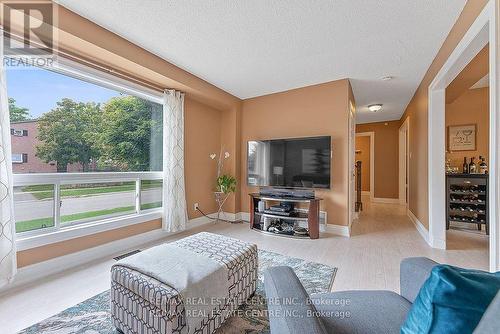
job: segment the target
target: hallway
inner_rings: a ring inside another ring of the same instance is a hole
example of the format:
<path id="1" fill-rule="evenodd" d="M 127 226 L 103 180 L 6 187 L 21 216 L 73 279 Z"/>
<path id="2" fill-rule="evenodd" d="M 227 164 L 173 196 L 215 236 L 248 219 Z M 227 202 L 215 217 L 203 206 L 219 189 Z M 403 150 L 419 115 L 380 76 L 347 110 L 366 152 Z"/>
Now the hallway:
<path id="1" fill-rule="evenodd" d="M 343 261 L 346 266 L 340 266 L 339 276 L 334 289 L 386 289 L 399 291 L 399 262 L 406 257 L 425 256 L 442 263 L 484 270 L 488 270 L 488 236 L 455 230 L 448 231 L 448 250 L 433 249 L 429 247 L 406 214 L 404 206 L 393 204 L 370 203 L 369 198 L 363 195 L 363 204 L 364 210 L 360 215 L 359 220 L 353 224 L 351 237 L 346 244 L 347 250 Z"/>

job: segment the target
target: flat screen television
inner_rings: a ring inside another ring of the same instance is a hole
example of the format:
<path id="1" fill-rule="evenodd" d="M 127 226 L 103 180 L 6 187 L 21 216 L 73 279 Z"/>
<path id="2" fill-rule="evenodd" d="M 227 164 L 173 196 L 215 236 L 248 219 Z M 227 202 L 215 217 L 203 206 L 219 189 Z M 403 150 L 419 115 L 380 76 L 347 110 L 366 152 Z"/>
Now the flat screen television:
<path id="1" fill-rule="evenodd" d="M 251 186 L 265 186 L 295 188 L 330 188 L 330 172 L 332 152 L 331 147 L 331 136 L 323 136 L 321 137 L 315 137 L 249 141 L 247 147 L 247 184 Z"/>

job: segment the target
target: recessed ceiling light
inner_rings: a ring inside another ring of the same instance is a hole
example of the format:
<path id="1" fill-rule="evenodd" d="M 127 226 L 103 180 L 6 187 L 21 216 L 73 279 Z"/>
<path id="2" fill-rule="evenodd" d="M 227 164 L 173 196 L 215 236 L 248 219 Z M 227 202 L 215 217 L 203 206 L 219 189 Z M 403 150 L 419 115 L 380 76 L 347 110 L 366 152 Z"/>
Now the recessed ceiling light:
<path id="1" fill-rule="evenodd" d="M 373 105 L 368 105 L 368 109 L 373 112 L 377 112 L 377 111 L 381 110 L 382 106 L 382 104 L 371 104 Z"/>
<path id="2" fill-rule="evenodd" d="M 391 76 L 385 76 L 380 79 L 383 81 L 388 81 L 393 79 L 395 77 Z"/>

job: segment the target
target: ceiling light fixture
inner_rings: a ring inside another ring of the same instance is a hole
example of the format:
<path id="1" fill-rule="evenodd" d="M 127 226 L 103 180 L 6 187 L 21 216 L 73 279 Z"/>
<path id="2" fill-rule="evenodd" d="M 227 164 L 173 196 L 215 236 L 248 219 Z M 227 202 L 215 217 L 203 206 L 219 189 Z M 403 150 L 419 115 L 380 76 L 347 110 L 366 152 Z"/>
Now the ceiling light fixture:
<path id="1" fill-rule="evenodd" d="M 383 81 L 388 81 L 393 79 L 395 77 L 391 76 L 385 76 L 380 79 Z"/>
<path id="2" fill-rule="evenodd" d="M 382 106 L 382 104 L 371 104 L 373 105 L 368 105 L 368 109 L 373 112 L 377 112 L 377 111 L 381 110 Z"/>

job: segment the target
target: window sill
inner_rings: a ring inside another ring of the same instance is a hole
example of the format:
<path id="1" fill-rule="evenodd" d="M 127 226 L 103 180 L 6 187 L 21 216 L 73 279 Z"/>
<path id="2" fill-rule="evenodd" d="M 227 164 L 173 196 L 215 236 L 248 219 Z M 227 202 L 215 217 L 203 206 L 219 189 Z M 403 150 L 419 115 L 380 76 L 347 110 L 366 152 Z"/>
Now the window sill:
<path id="1" fill-rule="evenodd" d="M 55 243 L 107 231 L 123 227 L 137 224 L 161 218 L 162 217 L 162 213 L 161 209 L 156 209 L 151 211 L 139 214 L 124 216 L 106 220 L 78 225 L 62 228 L 56 231 L 30 236 L 20 236 L 16 241 L 17 251 L 21 251 Z"/>

